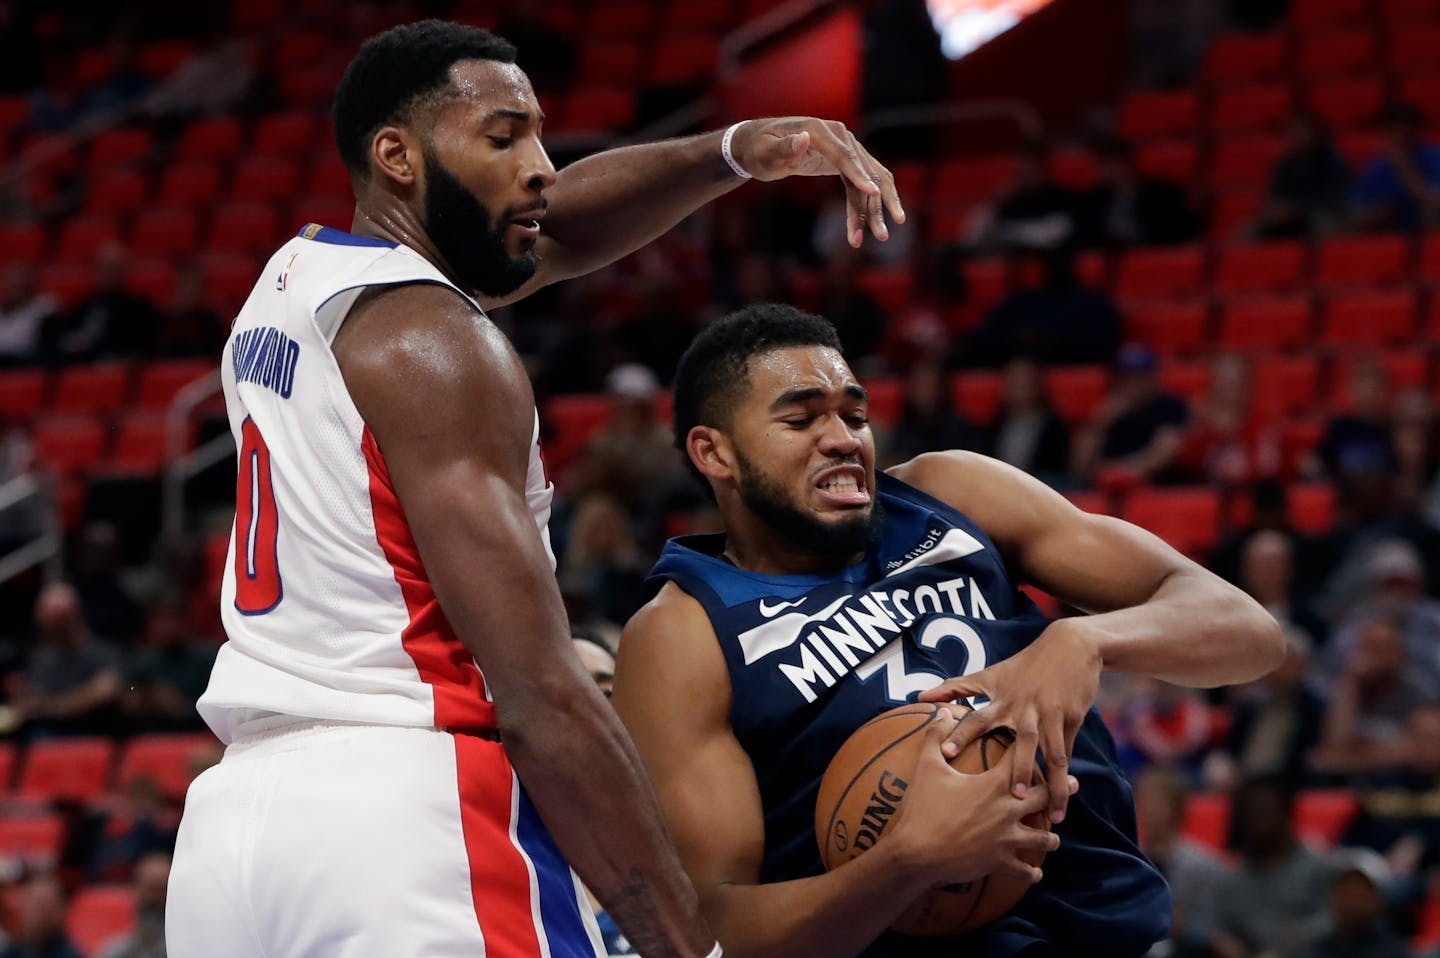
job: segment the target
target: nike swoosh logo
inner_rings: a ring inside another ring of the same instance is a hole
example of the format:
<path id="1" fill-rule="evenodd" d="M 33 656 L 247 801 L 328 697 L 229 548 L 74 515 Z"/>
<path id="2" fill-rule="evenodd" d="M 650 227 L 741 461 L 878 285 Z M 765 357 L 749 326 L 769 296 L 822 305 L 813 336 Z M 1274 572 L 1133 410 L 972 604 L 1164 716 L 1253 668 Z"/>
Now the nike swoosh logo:
<path id="1" fill-rule="evenodd" d="M 794 607 L 803 603 L 804 599 L 802 599 L 786 602 L 781 602 L 772 606 L 762 599 L 759 604 L 759 610 L 762 616 L 769 618 L 786 609 Z"/>

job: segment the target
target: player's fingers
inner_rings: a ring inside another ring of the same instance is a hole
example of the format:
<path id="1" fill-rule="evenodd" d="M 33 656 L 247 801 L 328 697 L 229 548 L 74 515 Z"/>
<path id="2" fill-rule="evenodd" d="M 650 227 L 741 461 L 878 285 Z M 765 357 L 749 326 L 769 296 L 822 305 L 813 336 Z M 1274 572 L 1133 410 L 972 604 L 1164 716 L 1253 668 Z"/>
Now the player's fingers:
<path id="1" fill-rule="evenodd" d="M 862 245 L 866 212 L 866 197 L 853 187 L 850 183 L 846 182 L 845 186 L 846 198 L 846 235 L 847 241 L 851 247 L 858 248 Z"/>
<path id="2" fill-rule="evenodd" d="M 982 672 L 970 676 L 950 678 L 930 689 L 920 692 L 917 698 L 921 702 L 952 702 L 975 695 L 987 694 L 975 680 Z"/>
<path id="3" fill-rule="evenodd" d="M 1015 741 L 1009 753 L 1009 763 L 1011 775 L 1011 792 L 1018 797 L 1024 797 L 1030 789 L 1039 741 L 1039 730 L 1033 714 L 1027 714 L 1022 722 L 1017 723 Z"/>
<path id="4" fill-rule="evenodd" d="M 1055 851 L 1060 845 L 1060 836 L 1046 828 L 1037 828 L 1022 824 L 1018 828 L 1013 844 L 1017 850 L 1029 850 L 1047 852 Z"/>
<path id="5" fill-rule="evenodd" d="M 880 199 L 892 219 L 897 223 L 905 223 L 905 214 L 898 191 L 893 173 L 881 163 L 857 140 L 856 147 L 880 188 Z"/>
<path id="6" fill-rule="evenodd" d="M 1005 874 L 1033 884 L 1037 883 L 1043 878 L 1043 873 L 1039 867 L 1031 865 L 1016 857 L 1012 856 L 1003 863 L 996 873 Z"/>
<path id="7" fill-rule="evenodd" d="M 950 706 L 951 712 L 955 714 L 955 721 L 941 746 L 946 759 L 953 759 L 981 735 L 986 731 L 984 719 L 974 710 L 960 704 Z"/>
<path id="8" fill-rule="evenodd" d="M 1044 771 L 1047 781 L 1061 782 L 1068 776 L 1069 764 L 1069 755 L 1064 729 L 1063 716 L 1056 715 L 1047 722 L 1041 731 L 1040 744 L 1045 764 Z M 1069 794 L 1066 788 L 1057 787 L 1050 790 L 1051 798 L 1049 813 L 1049 818 L 1052 823 L 1058 823 L 1064 819 Z"/>
<path id="9" fill-rule="evenodd" d="M 829 125 L 821 124 L 813 141 L 816 149 L 829 161 L 844 179 L 862 193 L 880 195 L 880 186 L 863 164 L 853 137 L 843 126 L 839 126 L 839 133 Z"/>
<path id="10" fill-rule="evenodd" d="M 888 225 L 885 221 L 884 210 L 880 194 L 866 194 L 864 198 L 868 221 L 872 235 L 881 242 L 887 241 L 889 237 Z"/>

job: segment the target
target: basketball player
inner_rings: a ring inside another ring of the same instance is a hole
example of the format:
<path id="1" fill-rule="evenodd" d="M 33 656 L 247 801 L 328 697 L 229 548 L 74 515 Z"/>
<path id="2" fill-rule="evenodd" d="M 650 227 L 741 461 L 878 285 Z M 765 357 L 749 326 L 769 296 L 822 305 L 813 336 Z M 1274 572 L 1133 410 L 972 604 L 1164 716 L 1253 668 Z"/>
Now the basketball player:
<path id="1" fill-rule="evenodd" d="M 606 152 L 556 173 L 540 143 L 542 112 L 509 44 L 481 30 L 427 20 L 367 41 L 339 84 L 335 134 L 358 196 L 352 232 L 310 225 L 273 255 L 238 317 L 222 357 L 226 401 L 239 452 L 237 514 L 221 605 L 228 636 L 199 709 L 228 752 L 190 788 L 170 885 L 168 943 L 170 958 L 593 957 L 600 945 L 574 869 L 645 956 L 719 955 L 671 846 L 634 747 L 572 650 L 546 529 L 553 491 L 542 470 L 533 397 L 519 359 L 482 308 L 614 261 L 743 180 L 840 173 L 852 202 L 852 225 L 885 236 L 881 202 L 899 219 L 892 179 L 841 126 L 812 119 L 750 121 L 724 133 Z"/>
<path id="2" fill-rule="evenodd" d="M 1132 800 L 1105 727 L 1092 705 L 1102 669 L 1121 670 L 1203 687 L 1252 679 L 1279 662 L 1283 648 L 1276 624 L 1250 599 L 1131 524 L 1081 512 L 1043 484 L 999 461 L 962 451 L 926 454 L 877 476 L 865 392 L 843 360 L 832 325 L 788 306 L 751 306 L 701 331 L 680 362 L 674 395 L 676 440 L 718 501 L 725 533 L 670 541 L 652 573 L 659 593 L 627 624 L 621 644 L 613 697 L 647 764 L 704 913 L 729 955 L 804 958 L 1087 956 L 1134 958 L 1166 935 L 1172 906 L 1165 882 L 1137 848 Z M 921 694 L 928 701 L 983 695 L 990 701 L 948 742 L 934 732 L 905 796 L 905 813 L 870 851 L 826 874 L 822 868 L 813 828 L 819 780 L 834 753 L 858 725 Z M 994 872 L 1022 875 L 1037 883 L 1008 915 L 960 939 L 909 939 L 885 930 L 925 889 Z M 941 759 L 996 724 L 1017 730 L 1016 761 L 972 777 L 955 772 Z M 1030 581 L 1093 615 L 1050 621 L 1016 588 Z M 1048 807 L 1056 824 L 1058 851 L 1020 819 Z M 1025 789 L 1039 742 L 1051 786 Z M 1050 849 L 1041 873 L 1018 859 L 1017 851 Z"/>

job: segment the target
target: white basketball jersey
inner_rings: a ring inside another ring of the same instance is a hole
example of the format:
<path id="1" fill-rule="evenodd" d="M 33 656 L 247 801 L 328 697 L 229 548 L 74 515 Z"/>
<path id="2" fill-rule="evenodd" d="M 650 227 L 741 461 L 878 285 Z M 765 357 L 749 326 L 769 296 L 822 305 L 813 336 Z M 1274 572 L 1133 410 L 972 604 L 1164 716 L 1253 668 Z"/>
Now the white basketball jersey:
<path id="1" fill-rule="evenodd" d="M 355 407 L 330 346 L 350 307 L 366 287 L 423 282 L 445 285 L 471 300 L 421 255 L 402 245 L 310 225 L 273 255 L 234 323 L 221 363 L 227 411 L 238 451 L 237 512 L 221 597 L 222 618 L 228 636 L 197 709 L 221 740 L 306 719 L 408 726 L 454 728 L 494 727 L 494 712 L 477 664 L 452 631 L 431 587 L 393 489 L 381 450 Z M 547 526 L 553 494 L 540 457 L 537 414 L 527 477 L 526 496 L 553 566 Z"/>

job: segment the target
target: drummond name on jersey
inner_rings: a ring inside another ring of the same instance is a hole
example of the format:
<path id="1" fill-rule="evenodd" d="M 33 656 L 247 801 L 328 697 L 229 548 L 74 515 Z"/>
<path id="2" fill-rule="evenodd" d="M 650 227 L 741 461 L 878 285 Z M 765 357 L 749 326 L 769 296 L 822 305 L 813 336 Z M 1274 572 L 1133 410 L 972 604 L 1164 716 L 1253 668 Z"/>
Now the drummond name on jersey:
<path id="1" fill-rule="evenodd" d="M 236 383 L 250 382 L 271 390 L 287 400 L 292 394 L 295 372 L 300 353 L 300 346 L 278 329 L 266 326 L 244 330 L 237 334 L 232 348 L 232 362 Z"/>

